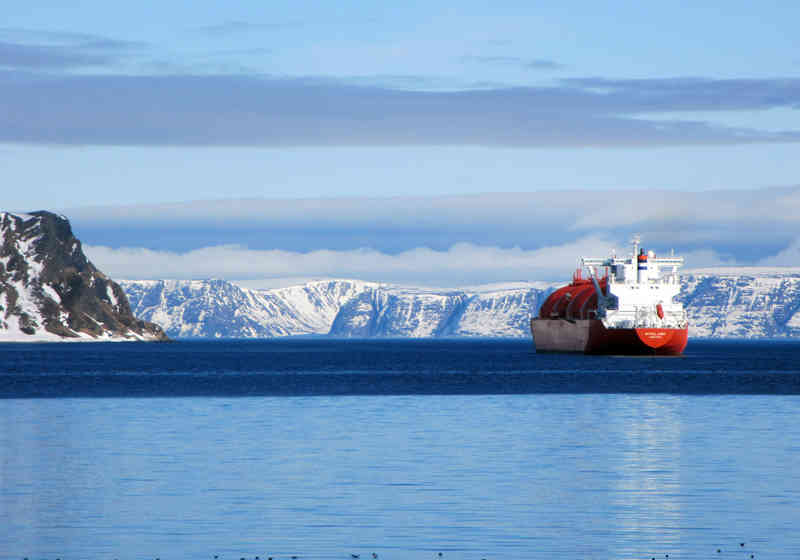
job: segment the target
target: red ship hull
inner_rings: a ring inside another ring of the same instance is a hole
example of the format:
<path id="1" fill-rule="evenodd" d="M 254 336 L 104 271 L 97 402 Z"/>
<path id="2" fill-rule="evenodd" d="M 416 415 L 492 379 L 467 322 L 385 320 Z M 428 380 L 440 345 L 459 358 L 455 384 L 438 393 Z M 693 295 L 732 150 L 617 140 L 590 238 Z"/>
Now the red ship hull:
<path id="1" fill-rule="evenodd" d="M 688 339 L 688 327 L 676 329 L 659 328 L 607 329 L 599 319 L 582 319 L 570 320 L 562 318 L 545 319 L 541 318 L 532 318 L 531 328 L 537 352 L 580 352 L 590 354 L 645 355 L 680 355 L 686 347 Z"/>

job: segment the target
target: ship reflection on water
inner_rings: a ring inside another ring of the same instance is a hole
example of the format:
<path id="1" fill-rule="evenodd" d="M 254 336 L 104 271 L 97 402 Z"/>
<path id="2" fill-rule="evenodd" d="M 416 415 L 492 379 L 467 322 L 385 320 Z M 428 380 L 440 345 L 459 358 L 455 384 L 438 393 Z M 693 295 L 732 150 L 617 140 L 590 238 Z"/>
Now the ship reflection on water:
<path id="1" fill-rule="evenodd" d="M 611 429 L 619 435 L 615 465 L 617 479 L 610 497 L 614 504 L 613 533 L 636 535 L 641 541 L 659 545 L 657 550 L 645 551 L 626 540 L 614 553 L 615 558 L 641 558 L 643 554 L 664 558 L 665 553 L 671 556 L 685 556 L 680 544 L 684 523 L 681 501 L 681 443 L 683 427 L 679 410 L 681 401 L 676 398 L 641 396 L 635 399 L 635 406 L 620 409 L 610 417 Z"/>

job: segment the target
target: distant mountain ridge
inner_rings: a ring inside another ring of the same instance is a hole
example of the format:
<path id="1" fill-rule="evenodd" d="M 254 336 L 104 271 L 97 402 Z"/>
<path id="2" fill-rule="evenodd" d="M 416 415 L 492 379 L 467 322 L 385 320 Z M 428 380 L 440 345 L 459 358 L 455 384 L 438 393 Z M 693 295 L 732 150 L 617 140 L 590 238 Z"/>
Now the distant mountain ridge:
<path id="1" fill-rule="evenodd" d="M 148 281 L 121 281 L 136 315 L 161 324 L 170 336 L 209 338 L 264 338 L 304 335 L 343 337 L 484 337 L 531 338 L 528 322 L 555 285 L 528 283 L 464 290 L 437 290 L 388 285 L 354 280 L 327 280 L 268 290 L 250 290 L 222 280 L 152 280 Z M 680 299 L 688 310 L 691 337 L 724 338 L 800 337 L 800 271 L 760 270 L 750 275 L 744 269 L 692 272 L 682 277 Z"/>
<path id="2" fill-rule="evenodd" d="M 524 337 L 528 331 L 529 309 L 540 305 L 545 289 L 531 285 L 517 286 L 482 293 L 457 290 L 437 291 L 351 280 L 328 280 L 269 290 L 250 290 L 222 280 L 165 280 L 131 281 L 122 280 L 122 284 L 137 316 L 159 323 L 170 336 L 210 338 L 267 338 L 280 336 L 321 335 L 340 337 L 456 337 L 464 336 Z"/>
<path id="3" fill-rule="evenodd" d="M 324 282 L 267 291 L 249 290 L 223 280 L 156 280 L 130 281 L 122 280 L 121 285 L 126 292 L 136 315 L 160 324 L 171 336 L 199 338 L 265 338 L 314 334 L 326 334 L 341 306 L 355 296 L 372 285 L 367 283 L 343 281 Z"/>
<path id="4" fill-rule="evenodd" d="M 776 269 L 738 269 L 722 269 L 715 273 L 712 268 L 687 274 L 681 277 L 682 290 L 679 297 L 688 312 L 690 324 L 690 336 L 714 338 L 779 338 L 800 337 L 800 270 L 781 271 Z"/>
<path id="5" fill-rule="evenodd" d="M 43 211 L 29 214 L 14 214 L 0 211 L 0 341 L 73 340 L 162 340 L 167 339 L 160 327 L 139 320 L 132 314 L 126 295 L 120 286 L 98 270 L 84 255 L 80 241 L 73 235 L 69 222 L 65 217 Z"/>

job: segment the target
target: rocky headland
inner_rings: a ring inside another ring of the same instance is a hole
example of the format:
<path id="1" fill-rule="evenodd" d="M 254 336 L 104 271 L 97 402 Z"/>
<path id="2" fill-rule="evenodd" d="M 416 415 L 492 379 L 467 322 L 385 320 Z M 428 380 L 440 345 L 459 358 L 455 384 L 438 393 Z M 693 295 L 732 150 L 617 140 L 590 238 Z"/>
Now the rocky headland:
<path id="1" fill-rule="evenodd" d="M 127 296 L 120 286 L 97 269 L 84 255 L 80 241 L 74 236 L 69 222 L 65 217 L 44 211 L 27 214 L 0 212 L 0 341 L 117 340 L 165 341 L 168 337 L 158 325 L 137 319 L 132 312 Z"/>

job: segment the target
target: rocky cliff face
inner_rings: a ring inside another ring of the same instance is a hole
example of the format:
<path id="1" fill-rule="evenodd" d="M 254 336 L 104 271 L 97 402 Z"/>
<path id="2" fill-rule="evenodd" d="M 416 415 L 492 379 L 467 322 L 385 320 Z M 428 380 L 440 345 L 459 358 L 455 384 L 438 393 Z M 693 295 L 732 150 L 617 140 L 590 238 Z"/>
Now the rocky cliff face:
<path id="1" fill-rule="evenodd" d="M 126 295 L 121 287 L 95 268 L 83 253 L 80 242 L 72 233 L 70 225 L 66 218 L 47 212 L 36 212 L 29 214 L 14 214 L 2 212 L 0 216 L 0 341 L 74 340 L 165 340 L 166 336 L 160 327 L 137 319 L 132 313 Z"/>

